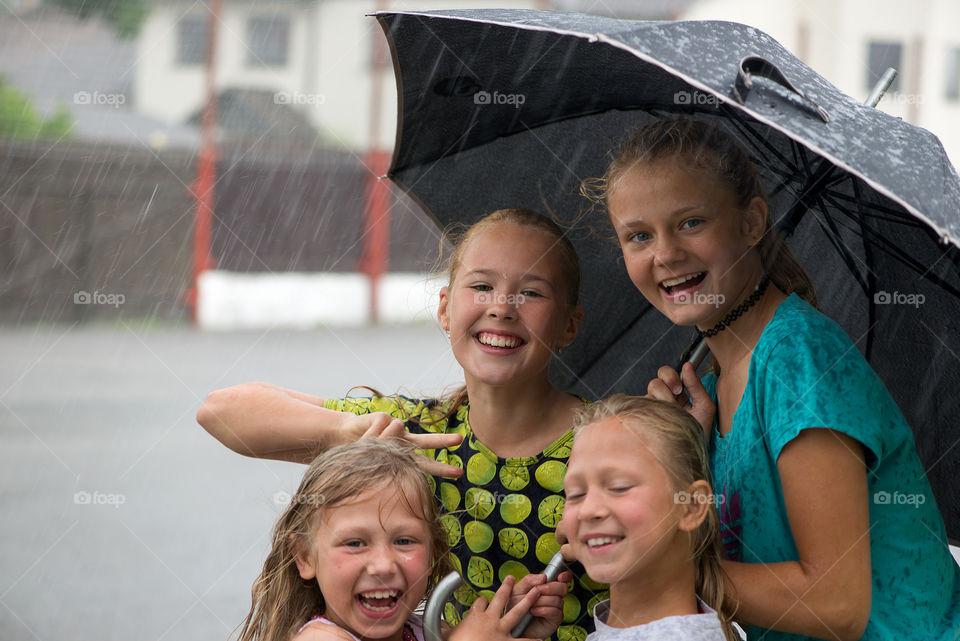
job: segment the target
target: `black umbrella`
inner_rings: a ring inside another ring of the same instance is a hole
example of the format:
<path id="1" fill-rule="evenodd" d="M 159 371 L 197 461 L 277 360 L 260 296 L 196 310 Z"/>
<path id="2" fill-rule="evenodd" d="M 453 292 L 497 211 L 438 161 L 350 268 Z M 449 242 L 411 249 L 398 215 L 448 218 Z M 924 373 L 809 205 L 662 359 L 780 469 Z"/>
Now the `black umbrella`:
<path id="1" fill-rule="evenodd" d="M 578 337 L 551 374 L 555 384 L 593 398 L 617 391 L 642 393 L 659 365 L 675 363 L 692 330 L 674 327 L 640 296 L 629 281 L 615 245 L 586 228 L 606 225 L 600 216 L 585 217 L 578 186 L 583 178 L 601 175 L 628 128 L 672 112 L 713 121 L 736 136 L 752 153 L 767 188 L 776 222 L 814 281 L 824 311 L 844 327 L 892 392 L 915 432 L 918 448 L 952 538 L 960 537 L 960 494 L 950 488 L 960 469 L 960 392 L 960 182 L 935 135 L 862 104 L 839 91 L 766 34 L 749 26 L 725 22 L 638 22 L 583 15 L 519 10 L 378 13 L 392 47 L 399 91 L 400 120 L 390 176 L 441 225 L 472 221 L 499 207 L 525 207 L 550 213 L 570 230 L 584 266 L 583 302 L 587 312 Z"/>

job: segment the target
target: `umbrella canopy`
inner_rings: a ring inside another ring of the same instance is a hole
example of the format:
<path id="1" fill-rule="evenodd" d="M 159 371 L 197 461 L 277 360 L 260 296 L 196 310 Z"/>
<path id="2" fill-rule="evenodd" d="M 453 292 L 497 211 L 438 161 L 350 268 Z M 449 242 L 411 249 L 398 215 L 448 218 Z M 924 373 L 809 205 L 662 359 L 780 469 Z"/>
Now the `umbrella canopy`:
<path id="1" fill-rule="evenodd" d="M 807 67 L 767 34 L 745 25 L 725 22 L 638 22 L 575 14 L 514 10 L 377 13 L 392 47 L 399 91 L 400 122 L 390 176 L 442 226 L 472 221 L 497 208 L 524 207 L 549 213 L 570 232 L 584 265 L 582 300 L 587 312 L 579 336 L 550 374 L 557 386 L 594 398 L 619 391 L 642 393 L 660 365 L 676 363 L 693 330 L 675 327 L 643 299 L 630 282 L 603 216 L 586 214 L 578 189 L 583 178 L 601 176 L 628 129 L 667 114 L 681 113 L 716 123 L 739 139 L 751 152 L 768 192 L 773 218 L 813 280 L 824 311 L 842 325 L 887 385 L 914 430 L 919 450 L 952 538 L 960 537 L 960 496 L 950 488 L 960 469 L 960 393 L 960 180 L 934 135 L 851 99 Z"/>

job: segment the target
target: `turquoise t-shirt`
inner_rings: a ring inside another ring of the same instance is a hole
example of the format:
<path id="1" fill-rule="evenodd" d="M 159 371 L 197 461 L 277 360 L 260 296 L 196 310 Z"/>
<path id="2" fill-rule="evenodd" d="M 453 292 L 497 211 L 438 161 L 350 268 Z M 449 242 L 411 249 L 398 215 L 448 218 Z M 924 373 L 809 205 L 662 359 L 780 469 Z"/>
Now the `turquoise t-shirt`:
<path id="1" fill-rule="evenodd" d="M 720 506 L 724 549 L 730 559 L 748 563 L 797 561 L 798 555 L 786 511 L 776 462 L 784 446 L 804 429 L 826 427 L 847 434 L 864 445 L 868 473 L 871 562 L 873 587 L 870 619 L 862 639 L 872 641 L 960 639 L 960 569 L 949 552 L 945 528 L 920 461 L 909 426 L 882 382 L 839 325 L 793 294 L 781 303 L 760 337 L 750 360 L 748 382 L 727 436 L 721 437 L 715 427 L 710 444 L 711 465 L 716 491 L 724 496 Z M 748 639 L 772 641 L 800 640 L 808 638 L 747 626 Z M 715 401 L 716 377 L 710 372 L 702 382 Z"/>

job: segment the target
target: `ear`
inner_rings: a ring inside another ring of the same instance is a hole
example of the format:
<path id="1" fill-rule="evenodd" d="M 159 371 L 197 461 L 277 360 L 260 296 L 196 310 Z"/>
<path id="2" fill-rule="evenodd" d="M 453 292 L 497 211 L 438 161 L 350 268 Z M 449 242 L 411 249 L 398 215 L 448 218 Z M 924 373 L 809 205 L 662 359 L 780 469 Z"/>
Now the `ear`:
<path id="1" fill-rule="evenodd" d="M 578 331 L 579 325 L 583 318 L 584 314 L 584 310 L 582 305 L 576 305 L 570 315 L 565 325 L 562 329 L 557 343 L 558 347 L 564 347 L 572 343 L 576 337 Z"/>
<path id="2" fill-rule="evenodd" d="M 440 289 L 439 295 L 440 297 L 437 313 L 437 318 L 442 330 L 446 331 L 450 331 L 449 314 L 449 286 L 445 286 Z"/>
<path id="3" fill-rule="evenodd" d="M 704 480 L 697 480 L 686 488 L 689 499 L 678 504 L 682 511 L 678 526 L 682 531 L 692 532 L 703 522 L 706 517 L 713 498 L 710 485 Z"/>
<path id="4" fill-rule="evenodd" d="M 310 556 L 308 547 L 303 538 L 294 534 L 290 534 L 289 543 L 301 578 L 308 580 L 316 577 L 316 569 Z"/>
<path id="5" fill-rule="evenodd" d="M 749 244 L 754 245 L 760 241 L 767 227 L 768 206 L 765 200 L 758 196 L 754 196 L 748 205 L 742 219 L 742 232 L 747 237 Z"/>

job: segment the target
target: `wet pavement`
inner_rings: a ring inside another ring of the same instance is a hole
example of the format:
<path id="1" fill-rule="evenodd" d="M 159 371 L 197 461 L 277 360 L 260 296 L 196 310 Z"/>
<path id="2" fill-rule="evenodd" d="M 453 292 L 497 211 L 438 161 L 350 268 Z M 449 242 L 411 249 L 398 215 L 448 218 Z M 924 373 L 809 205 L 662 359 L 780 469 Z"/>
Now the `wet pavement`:
<path id="1" fill-rule="evenodd" d="M 146 640 L 219 641 L 227 638 L 249 609 L 250 589 L 266 554 L 270 529 L 280 509 L 273 495 L 296 488 L 303 466 L 244 458 L 219 445 L 195 423 L 196 409 L 210 390 L 244 381 L 262 380 L 324 396 L 342 396 L 352 385 L 365 384 L 387 391 L 435 393 L 461 377 L 440 331 L 434 326 L 292 332 L 200 333 L 187 328 L 145 328 L 123 324 L 109 328 L 50 326 L 0 330 L 0 640 Z"/>

